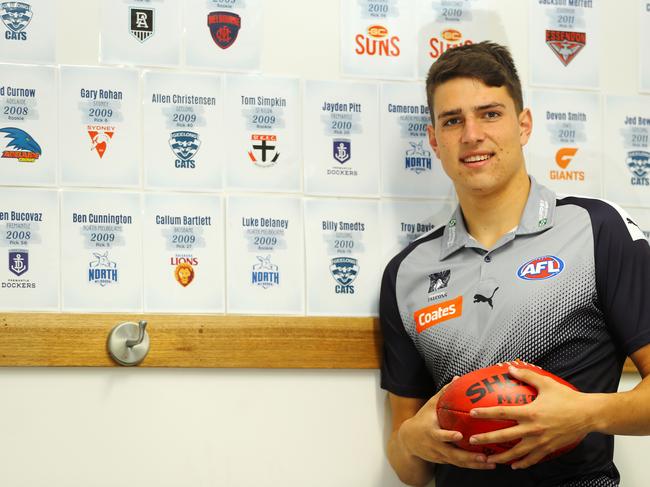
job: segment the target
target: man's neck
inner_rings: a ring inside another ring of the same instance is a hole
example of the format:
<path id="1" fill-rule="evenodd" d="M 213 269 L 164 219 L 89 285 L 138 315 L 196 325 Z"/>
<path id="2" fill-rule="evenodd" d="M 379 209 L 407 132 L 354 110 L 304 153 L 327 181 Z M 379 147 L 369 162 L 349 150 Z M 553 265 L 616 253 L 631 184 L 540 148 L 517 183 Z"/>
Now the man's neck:
<path id="1" fill-rule="evenodd" d="M 469 234 L 487 249 L 491 249 L 499 240 L 502 236 L 518 226 L 528 199 L 530 188 L 530 180 L 526 173 L 525 178 L 519 177 L 511 180 L 509 186 L 501 191 L 486 195 L 468 194 L 458 195 L 466 226 Z"/>

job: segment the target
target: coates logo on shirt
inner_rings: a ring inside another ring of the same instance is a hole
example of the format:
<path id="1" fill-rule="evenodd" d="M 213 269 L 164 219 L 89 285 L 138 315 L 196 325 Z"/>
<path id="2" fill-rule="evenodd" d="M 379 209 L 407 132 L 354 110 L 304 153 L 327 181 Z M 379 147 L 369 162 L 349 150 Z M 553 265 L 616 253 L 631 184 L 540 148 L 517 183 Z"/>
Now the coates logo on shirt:
<path id="1" fill-rule="evenodd" d="M 449 49 L 460 46 L 473 44 L 474 42 L 469 39 L 463 39 L 463 34 L 459 31 L 455 29 L 446 29 L 440 33 L 440 37 L 431 37 L 429 40 L 429 49 L 430 47 L 429 56 L 435 60 L 442 54 Z"/>
<path id="2" fill-rule="evenodd" d="M 400 40 L 398 36 L 390 36 L 387 28 L 380 25 L 370 25 L 367 30 L 367 35 L 361 34 L 356 35 L 355 40 L 356 46 L 355 53 L 361 56 L 365 55 L 372 56 L 399 57 L 401 52 L 399 45 Z"/>
<path id="3" fill-rule="evenodd" d="M 553 256 L 542 256 L 531 260 L 523 264 L 517 271 L 517 276 L 522 279 L 527 280 L 542 280 L 554 277 L 561 273 L 564 268 L 564 263 L 560 258 Z"/>
<path id="4" fill-rule="evenodd" d="M 431 305 L 414 312 L 414 318 L 416 325 L 416 329 L 417 333 L 420 333 L 431 327 L 451 319 L 460 317 L 462 314 L 462 296 L 459 296 L 453 299 Z"/>

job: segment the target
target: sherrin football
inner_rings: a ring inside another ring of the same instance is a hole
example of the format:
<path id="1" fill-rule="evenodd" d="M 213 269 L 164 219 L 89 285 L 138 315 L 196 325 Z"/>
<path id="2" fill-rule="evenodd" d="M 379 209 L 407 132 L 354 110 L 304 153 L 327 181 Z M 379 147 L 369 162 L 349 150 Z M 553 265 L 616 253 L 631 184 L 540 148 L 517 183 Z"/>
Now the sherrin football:
<path id="1" fill-rule="evenodd" d="M 531 403 L 537 396 L 537 391 L 533 386 L 520 381 L 509 375 L 508 370 L 510 365 L 520 368 L 533 370 L 575 390 L 576 388 L 561 378 L 537 366 L 518 360 L 519 361 L 506 362 L 473 371 L 462 376 L 451 383 L 437 402 L 437 413 L 440 427 L 447 430 L 460 431 L 464 438 L 454 443 L 462 449 L 489 455 L 500 453 L 512 448 L 519 440 L 494 444 L 472 445 L 469 442 L 470 437 L 476 434 L 489 432 L 513 426 L 518 423 L 513 420 L 485 419 L 470 417 L 470 410 L 477 407 L 511 406 L 515 407 Z M 560 449 L 544 459 L 555 457 L 572 449 L 580 442 L 576 442 Z"/>

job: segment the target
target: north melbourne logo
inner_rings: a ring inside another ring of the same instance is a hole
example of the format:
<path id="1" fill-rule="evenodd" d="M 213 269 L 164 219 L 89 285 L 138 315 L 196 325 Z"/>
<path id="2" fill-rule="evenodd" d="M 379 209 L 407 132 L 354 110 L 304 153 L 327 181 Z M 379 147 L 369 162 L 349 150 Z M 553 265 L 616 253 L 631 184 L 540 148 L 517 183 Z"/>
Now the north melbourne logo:
<path id="1" fill-rule="evenodd" d="M 432 170 L 432 165 L 431 152 L 427 150 L 423 147 L 423 141 L 418 142 L 409 142 L 411 148 L 406 151 L 405 164 L 405 168 L 419 174 L 424 171 Z"/>
<path id="2" fill-rule="evenodd" d="M 141 42 L 143 42 L 153 35 L 154 31 L 154 10 L 152 9 L 130 7 L 130 31 L 133 36 Z"/>
<path id="3" fill-rule="evenodd" d="M 550 30 L 546 30 L 546 43 L 562 63 L 566 67 L 586 45 L 586 33 L 582 32 L 577 32 Z"/>
<path id="4" fill-rule="evenodd" d="M 257 256 L 258 263 L 253 265 L 251 276 L 251 283 L 264 289 L 279 285 L 279 273 L 278 266 L 271 262 L 271 255 L 264 256 L 266 257 Z"/>

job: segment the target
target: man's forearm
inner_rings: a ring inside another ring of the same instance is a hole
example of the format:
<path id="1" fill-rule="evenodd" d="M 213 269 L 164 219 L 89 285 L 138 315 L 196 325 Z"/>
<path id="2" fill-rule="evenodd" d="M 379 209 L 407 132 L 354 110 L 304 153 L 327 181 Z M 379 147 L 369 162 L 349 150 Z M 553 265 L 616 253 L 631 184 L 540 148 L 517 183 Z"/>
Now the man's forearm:
<path id="1" fill-rule="evenodd" d="M 594 394 L 592 407 L 590 409 L 595 422 L 597 432 L 615 435 L 650 435 L 650 375 L 644 378 L 633 390 L 625 392 L 606 394 Z"/>
<path id="2" fill-rule="evenodd" d="M 409 453 L 407 449 L 401 440 L 400 435 L 401 428 L 393 432 L 387 446 L 387 455 L 389 462 L 397 474 L 401 481 L 408 485 L 421 487 L 427 485 L 433 477 L 434 469 L 433 464 Z"/>

